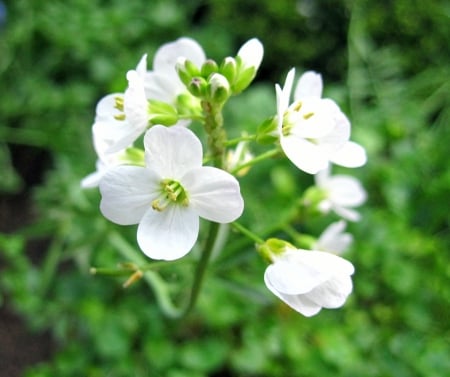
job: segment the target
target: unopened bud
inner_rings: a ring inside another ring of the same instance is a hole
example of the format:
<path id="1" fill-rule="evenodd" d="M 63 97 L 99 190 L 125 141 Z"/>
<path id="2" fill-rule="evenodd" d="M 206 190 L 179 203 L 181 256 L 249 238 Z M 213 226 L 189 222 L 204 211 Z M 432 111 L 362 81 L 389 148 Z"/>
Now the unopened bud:
<path id="1" fill-rule="evenodd" d="M 217 103 L 221 103 L 226 101 L 230 94 L 230 85 L 227 79 L 222 74 L 216 73 L 210 77 L 209 82 L 209 98 L 213 101 Z"/>
<path id="2" fill-rule="evenodd" d="M 179 57 L 177 61 L 175 67 L 179 77 L 182 82 L 187 86 L 188 86 L 191 81 L 194 77 L 202 75 L 198 67 L 191 61 L 183 57 Z"/>
<path id="3" fill-rule="evenodd" d="M 207 85 L 208 85 L 206 81 L 203 77 L 193 77 L 192 79 L 187 86 L 187 88 L 191 94 L 195 96 L 195 97 L 202 98 L 205 96 L 206 92 Z"/>
<path id="4" fill-rule="evenodd" d="M 223 61 L 219 69 L 219 73 L 226 77 L 229 83 L 234 83 L 234 82 L 236 78 L 237 68 L 237 64 L 235 59 L 231 57 L 226 57 Z"/>
<path id="5" fill-rule="evenodd" d="M 218 67 L 217 63 L 213 60 L 211 59 L 207 59 L 203 64 L 201 68 L 201 76 L 207 79 L 209 76 L 213 74 L 218 72 Z"/>

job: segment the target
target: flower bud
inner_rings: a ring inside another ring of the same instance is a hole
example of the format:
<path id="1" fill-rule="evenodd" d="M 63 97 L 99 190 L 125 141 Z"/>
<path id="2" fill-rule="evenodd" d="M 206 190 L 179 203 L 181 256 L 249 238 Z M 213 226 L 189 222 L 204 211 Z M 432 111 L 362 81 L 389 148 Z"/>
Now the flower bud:
<path id="1" fill-rule="evenodd" d="M 236 57 L 237 67 L 237 75 L 232 87 L 233 93 L 236 94 L 241 92 L 248 87 L 256 75 L 256 73 L 261 63 L 263 55 L 263 47 L 261 43 L 258 39 L 254 38 L 245 43 L 240 49 Z"/>
<path id="2" fill-rule="evenodd" d="M 182 82 L 187 86 L 188 86 L 192 79 L 197 76 L 200 76 L 200 71 L 196 65 L 191 61 L 183 57 L 179 57 L 177 61 L 175 67 L 179 77 Z"/>
<path id="3" fill-rule="evenodd" d="M 202 77 L 196 76 L 198 77 L 193 77 L 187 86 L 187 88 L 191 94 L 195 96 L 195 97 L 202 98 L 204 97 L 206 93 L 206 89 L 208 85 L 205 79 Z"/>
<path id="4" fill-rule="evenodd" d="M 208 81 L 209 87 L 209 97 L 212 101 L 217 103 L 221 103 L 225 102 L 228 98 L 230 94 L 230 85 L 227 79 L 222 75 L 218 73 L 214 73 Z"/>
<path id="5" fill-rule="evenodd" d="M 213 60 L 211 59 L 207 59 L 203 64 L 201 68 L 201 76 L 207 79 L 209 76 L 213 74 L 218 72 L 218 67 L 217 63 Z"/>
<path id="6" fill-rule="evenodd" d="M 219 73 L 226 77 L 229 83 L 234 83 L 234 82 L 236 78 L 237 68 L 237 64 L 235 59 L 231 57 L 226 57 L 223 61 L 219 69 Z"/>

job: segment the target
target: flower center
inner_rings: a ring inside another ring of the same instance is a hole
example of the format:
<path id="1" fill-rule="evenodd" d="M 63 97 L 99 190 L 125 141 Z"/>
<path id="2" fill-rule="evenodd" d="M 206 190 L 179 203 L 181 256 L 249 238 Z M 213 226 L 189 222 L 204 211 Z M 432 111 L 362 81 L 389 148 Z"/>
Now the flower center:
<path id="1" fill-rule="evenodd" d="M 282 131 L 284 137 L 288 136 L 291 132 L 293 127 L 299 122 L 306 121 L 315 115 L 314 111 L 308 111 L 303 105 L 305 104 L 299 100 L 294 103 L 288 108 L 284 114 L 283 118 L 283 122 Z"/>
<path id="2" fill-rule="evenodd" d="M 188 197 L 186 192 L 182 185 L 178 182 L 174 180 L 170 179 L 165 179 L 161 181 L 161 192 L 159 196 L 151 203 L 153 209 L 159 211 L 163 211 L 166 207 L 172 203 L 187 206 L 189 203 Z"/>

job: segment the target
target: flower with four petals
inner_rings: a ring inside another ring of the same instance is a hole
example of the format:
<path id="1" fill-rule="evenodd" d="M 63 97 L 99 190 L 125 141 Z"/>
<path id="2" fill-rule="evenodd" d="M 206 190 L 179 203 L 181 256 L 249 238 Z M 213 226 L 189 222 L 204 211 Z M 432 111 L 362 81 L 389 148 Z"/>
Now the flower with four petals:
<path id="1" fill-rule="evenodd" d="M 174 260 L 182 257 L 190 251 L 198 238 L 199 228 L 199 217 L 218 223 L 230 223 L 237 219 L 243 212 L 243 202 L 238 181 L 230 174 L 220 169 L 202 165 L 203 152 L 201 143 L 192 131 L 182 126 L 167 127 L 156 125 L 149 129 L 144 136 L 145 156 L 146 167 L 121 165 L 108 170 L 100 181 L 100 191 L 102 196 L 100 208 L 104 216 L 113 222 L 122 225 L 138 224 L 137 239 L 139 246 L 146 255 L 153 259 Z"/>

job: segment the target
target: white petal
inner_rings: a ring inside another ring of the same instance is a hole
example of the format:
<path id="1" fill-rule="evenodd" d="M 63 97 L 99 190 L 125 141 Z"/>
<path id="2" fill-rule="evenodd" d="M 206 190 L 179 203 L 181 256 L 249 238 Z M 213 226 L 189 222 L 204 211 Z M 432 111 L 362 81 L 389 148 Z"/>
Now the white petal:
<path id="1" fill-rule="evenodd" d="M 364 203 L 367 197 L 366 192 L 358 179 L 354 177 L 346 175 L 335 175 L 330 177 L 326 185 L 326 189 L 328 190 L 330 200 L 337 205 L 347 207 L 353 207 L 358 206 Z"/>
<path id="2" fill-rule="evenodd" d="M 145 157 L 147 166 L 156 171 L 163 178 L 169 178 L 179 180 L 185 173 L 191 169 L 202 166 L 202 146 L 200 141 L 194 133 L 188 129 L 180 126 L 167 127 L 156 125 L 146 132 L 144 139 L 145 153 Z"/>
<path id="3" fill-rule="evenodd" d="M 100 209 L 104 216 L 111 221 L 121 225 L 129 225 L 138 223 L 150 207 L 151 203 L 158 194 L 160 190 L 160 178 L 146 168 L 133 166 L 118 166 L 108 170 L 101 180 L 99 186 L 102 197 L 100 205 Z"/>
<path id="4" fill-rule="evenodd" d="M 315 174 L 328 167 L 328 159 L 326 154 L 324 154 L 318 146 L 301 138 L 292 135 L 285 137 L 281 137 L 280 142 L 283 150 L 287 157 L 300 169 L 310 174 Z"/>
<path id="5" fill-rule="evenodd" d="M 342 221 L 335 222 L 331 224 L 324 230 L 315 244 L 314 249 L 322 251 L 332 252 L 338 254 L 343 252 L 348 249 L 353 240 L 352 234 L 347 233 L 343 233 L 346 226 L 345 221 L 341 220 Z"/>
<path id="6" fill-rule="evenodd" d="M 124 94 L 122 93 L 114 93 L 103 97 L 96 105 L 96 113 L 95 122 L 105 122 L 109 121 L 115 118 L 113 117 L 122 113 L 116 107 L 116 98 L 123 98 Z"/>
<path id="7" fill-rule="evenodd" d="M 322 94 L 323 84 L 322 80 L 321 75 L 313 71 L 306 71 L 300 78 L 297 84 L 294 94 L 294 99 L 297 100 L 307 97 L 316 97 L 321 98 Z"/>
<path id="8" fill-rule="evenodd" d="M 337 128 L 334 114 L 335 110 L 334 106 L 326 100 L 319 99 L 314 97 L 301 100 L 301 106 L 300 111 L 292 111 L 294 107 L 299 103 L 296 102 L 290 107 L 292 120 L 295 124 L 291 132 L 293 134 L 304 138 L 315 139 L 325 137 Z"/>
<path id="9" fill-rule="evenodd" d="M 81 183 L 81 187 L 84 188 L 92 188 L 97 187 L 100 181 L 104 174 L 104 172 L 101 172 L 98 171 L 91 173 L 82 179 Z"/>
<path id="10" fill-rule="evenodd" d="M 244 67 L 254 67 L 257 71 L 262 61 L 263 55 L 263 46 L 259 40 L 254 38 L 246 42 L 239 50 L 237 55 L 241 58 L 243 63 Z"/>
<path id="11" fill-rule="evenodd" d="M 331 277 L 338 275 L 352 275 L 354 272 L 354 267 L 349 261 L 336 255 L 327 252 L 317 251 L 311 251 L 299 249 L 298 250 L 287 253 L 289 258 L 295 258 L 294 261 L 298 259 L 298 263 L 302 263 L 310 267 L 315 269 L 325 276 Z M 327 277 L 323 282 L 329 279 Z"/>
<path id="12" fill-rule="evenodd" d="M 330 116 L 332 116 L 334 128 L 327 134 L 316 140 L 324 150 L 326 150 L 329 155 L 333 155 L 338 149 L 343 147 L 348 141 L 350 137 L 351 124 L 345 114 L 341 112 L 336 104 L 331 100 L 324 99 L 323 101 L 329 101 L 327 106 Z"/>
<path id="13" fill-rule="evenodd" d="M 104 153 L 102 154 L 107 154 L 116 153 L 130 146 L 141 134 L 142 130 L 135 127 L 126 120 L 121 121 L 113 119 L 108 122 L 98 121 L 93 125 L 94 138 L 102 139 L 103 146 L 102 149 Z"/>
<path id="14" fill-rule="evenodd" d="M 319 313 L 322 307 L 309 299 L 306 295 L 286 295 L 281 293 L 277 296 L 281 299 L 288 305 L 295 310 L 306 317 L 310 317 Z"/>
<path id="15" fill-rule="evenodd" d="M 349 221 L 355 222 L 359 221 L 361 217 L 359 213 L 355 210 L 348 208 L 336 205 L 333 205 L 333 209 L 336 214 L 344 219 L 348 220 Z"/>
<path id="16" fill-rule="evenodd" d="M 134 126 L 134 127 L 143 131 L 147 127 L 149 118 L 148 109 L 148 103 L 146 98 L 143 80 L 136 71 L 132 70 L 127 72 L 128 87 L 124 95 L 124 112 L 126 116 L 126 120 Z"/>
<path id="17" fill-rule="evenodd" d="M 181 179 L 181 183 L 189 195 L 189 205 L 195 208 L 196 211 L 201 217 L 211 221 L 222 223 L 228 223 L 233 221 L 240 217 L 243 211 L 244 203 L 240 191 L 240 187 L 238 181 L 230 174 L 222 170 L 212 167 L 198 167 L 191 170 Z"/>
<path id="18" fill-rule="evenodd" d="M 150 208 L 147 212 L 138 226 L 137 237 L 138 243 L 143 252 L 149 257 L 153 259 L 164 260 L 173 260 L 181 258 L 190 251 L 198 238 L 199 226 L 199 217 L 192 208 L 178 205 L 170 205 L 160 212 L 154 210 Z"/>
<path id="19" fill-rule="evenodd" d="M 337 308 L 343 305 L 349 295 L 352 291 L 352 281 L 349 275 L 339 275 L 332 278 L 323 284 L 317 287 L 307 294 L 305 296 L 317 304 L 325 308 Z"/>
<path id="20" fill-rule="evenodd" d="M 146 97 L 149 99 L 153 99 L 165 102 L 172 104 L 175 102 L 177 95 L 186 90 L 185 86 L 183 85 L 181 81 L 171 75 L 166 74 L 157 72 L 146 72 L 144 84 Z"/>
<path id="21" fill-rule="evenodd" d="M 367 158 L 366 153 L 364 148 L 358 144 L 354 142 L 349 141 L 340 148 L 334 152 L 330 159 L 334 163 L 341 166 L 352 168 L 363 166 L 367 162 Z"/>
<path id="22" fill-rule="evenodd" d="M 192 62 L 199 67 L 200 67 L 206 59 L 205 53 L 200 45 L 194 40 L 190 38 L 183 37 L 171 42 L 167 43 L 161 46 L 156 52 L 153 63 L 153 70 L 159 73 L 168 74 L 174 78 L 178 79 L 175 68 L 176 63 L 179 57 L 184 57 Z"/>
<path id="23" fill-rule="evenodd" d="M 136 71 L 141 78 L 142 79 L 144 79 L 147 72 L 147 54 L 144 54 L 141 58 L 137 66 L 136 67 Z"/>
<path id="24" fill-rule="evenodd" d="M 283 107 L 287 108 L 289 105 L 291 93 L 295 75 L 295 68 L 292 68 L 288 73 L 282 91 L 282 99 L 281 103 Z"/>
<path id="25" fill-rule="evenodd" d="M 322 274 L 320 270 L 303 263 L 298 263 L 282 260 L 278 260 L 266 268 L 264 277 L 266 285 L 281 293 L 290 295 L 303 294 L 310 291 L 328 279 L 328 276 Z"/>
<path id="26" fill-rule="evenodd" d="M 286 294 L 279 291 L 272 285 L 270 281 L 266 279 L 266 274 L 265 276 L 265 283 L 268 289 L 276 296 L 292 308 L 305 316 L 309 317 L 318 313 L 321 309 L 321 307 L 303 295 L 299 294 Z"/>

